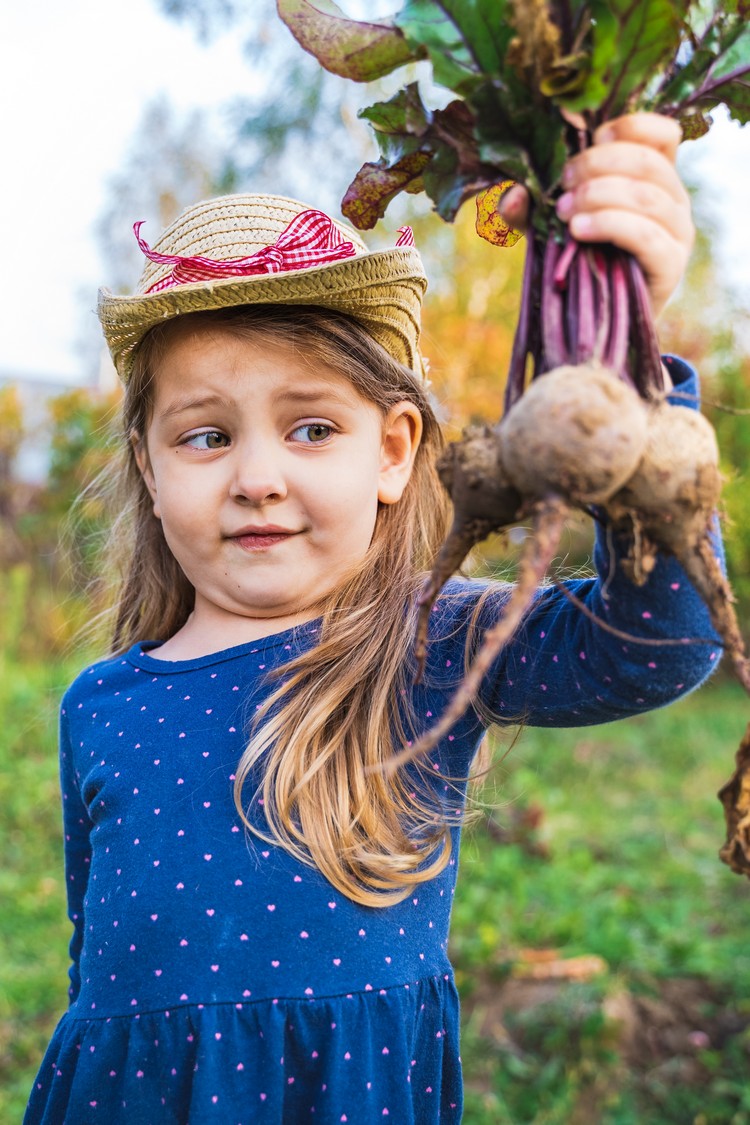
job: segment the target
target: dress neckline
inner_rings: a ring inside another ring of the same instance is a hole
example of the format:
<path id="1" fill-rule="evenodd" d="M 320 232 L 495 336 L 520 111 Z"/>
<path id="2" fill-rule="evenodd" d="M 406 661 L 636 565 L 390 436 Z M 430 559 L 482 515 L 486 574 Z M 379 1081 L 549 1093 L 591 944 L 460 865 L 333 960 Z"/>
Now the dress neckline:
<path id="1" fill-rule="evenodd" d="M 307 646 L 319 634 L 320 619 L 294 626 L 280 632 L 194 658 L 178 660 L 165 660 L 150 655 L 151 651 L 161 646 L 161 640 L 146 640 L 135 643 L 124 655 L 124 659 L 141 670 L 169 675 L 179 672 L 196 670 L 201 668 L 242 658 L 249 655 L 262 655 L 286 648 L 291 652 Z"/>

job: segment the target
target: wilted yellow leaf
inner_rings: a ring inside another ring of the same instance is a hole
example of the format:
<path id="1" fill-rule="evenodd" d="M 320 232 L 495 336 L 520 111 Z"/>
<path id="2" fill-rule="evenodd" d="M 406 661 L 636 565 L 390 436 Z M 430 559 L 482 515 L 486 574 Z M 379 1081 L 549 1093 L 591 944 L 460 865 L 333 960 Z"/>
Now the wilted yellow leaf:
<path id="1" fill-rule="evenodd" d="M 502 197 L 509 188 L 513 186 L 513 181 L 508 180 L 494 185 L 477 195 L 476 200 L 477 213 L 476 222 L 476 230 L 480 237 L 497 246 L 510 247 L 516 244 L 523 235 L 508 225 L 502 217 L 499 211 L 499 204 Z"/>

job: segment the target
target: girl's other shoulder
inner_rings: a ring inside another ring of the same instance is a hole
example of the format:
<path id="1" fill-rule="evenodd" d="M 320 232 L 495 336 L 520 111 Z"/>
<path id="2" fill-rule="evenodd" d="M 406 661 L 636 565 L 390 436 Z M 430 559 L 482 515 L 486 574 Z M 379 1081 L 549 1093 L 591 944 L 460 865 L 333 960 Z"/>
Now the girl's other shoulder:
<path id="1" fill-rule="evenodd" d="M 117 691 L 126 681 L 130 681 L 139 671 L 131 659 L 131 653 L 139 650 L 140 646 L 135 646 L 131 650 L 103 657 L 85 666 L 68 686 L 62 698 L 63 709 L 70 708 L 85 699 L 97 694 Z"/>

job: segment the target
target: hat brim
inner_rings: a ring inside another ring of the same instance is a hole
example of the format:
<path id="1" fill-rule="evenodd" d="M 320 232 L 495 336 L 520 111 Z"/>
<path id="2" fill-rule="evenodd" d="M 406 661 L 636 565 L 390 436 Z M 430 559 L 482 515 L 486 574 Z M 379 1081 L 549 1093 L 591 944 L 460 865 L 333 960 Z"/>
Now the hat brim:
<path id="1" fill-rule="evenodd" d="M 135 350 L 150 329 L 167 320 L 190 313 L 247 305 L 270 304 L 296 304 L 315 305 L 347 313 L 361 323 L 377 342 L 421 379 L 424 373 L 419 347 L 420 309 L 427 282 L 419 253 L 412 247 L 399 247 L 375 252 L 316 267 L 276 273 L 181 284 L 157 292 L 128 296 L 117 295 L 106 289 L 99 291 L 98 314 L 116 369 L 125 384 L 129 381 Z"/>

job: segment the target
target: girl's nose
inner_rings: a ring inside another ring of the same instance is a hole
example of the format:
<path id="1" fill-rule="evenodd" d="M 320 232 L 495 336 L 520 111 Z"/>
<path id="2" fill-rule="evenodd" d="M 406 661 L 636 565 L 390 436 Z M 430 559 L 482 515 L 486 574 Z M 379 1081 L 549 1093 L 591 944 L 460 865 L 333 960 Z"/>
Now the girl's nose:
<path id="1" fill-rule="evenodd" d="M 278 457 L 274 457 L 268 448 L 257 448 L 253 449 L 238 450 L 234 473 L 230 485 L 230 495 L 232 499 L 256 505 L 273 502 L 285 498 L 287 494 L 287 486 Z"/>

